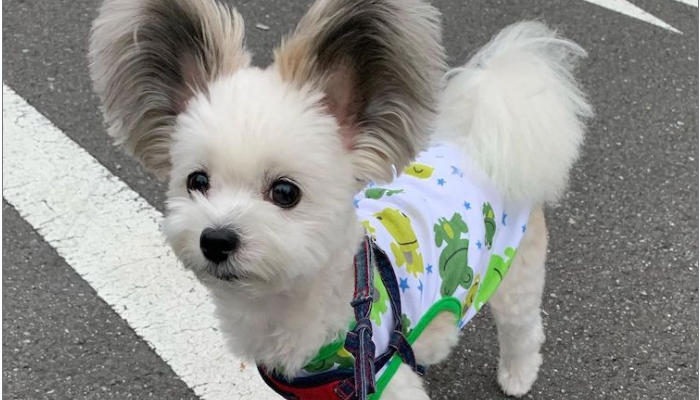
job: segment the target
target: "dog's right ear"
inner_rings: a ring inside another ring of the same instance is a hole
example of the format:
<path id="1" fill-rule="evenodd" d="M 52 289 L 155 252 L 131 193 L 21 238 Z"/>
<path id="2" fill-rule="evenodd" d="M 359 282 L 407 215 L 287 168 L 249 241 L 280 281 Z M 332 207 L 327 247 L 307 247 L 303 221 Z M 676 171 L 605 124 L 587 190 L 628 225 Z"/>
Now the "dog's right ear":
<path id="1" fill-rule="evenodd" d="M 427 146 L 445 68 L 438 11 L 424 0 L 317 0 L 300 22 L 292 35 L 288 37 L 276 51 L 274 66 L 285 81 L 298 85 L 311 85 L 324 93 L 323 106 L 337 120 L 343 142 L 352 155 L 356 178 L 360 181 L 388 182 L 393 178 L 394 170 L 401 171 Z"/>
<path id="2" fill-rule="evenodd" d="M 249 63 L 249 56 L 243 48 L 244 27 L 242 18 L 235 10 L 210 0 L 106 0 L 93 26 L 90 41 L 90 70 L 95 89 L 102 101 L 104 115 L 110 134 L 149 169 L 161 178 L 165 177 L 170 169 L 169 143 L 177 115 L 184 111 L 190 98 L 198 92 L 206 91 L 207 84 L 221 75 L 230 74 Z"/>

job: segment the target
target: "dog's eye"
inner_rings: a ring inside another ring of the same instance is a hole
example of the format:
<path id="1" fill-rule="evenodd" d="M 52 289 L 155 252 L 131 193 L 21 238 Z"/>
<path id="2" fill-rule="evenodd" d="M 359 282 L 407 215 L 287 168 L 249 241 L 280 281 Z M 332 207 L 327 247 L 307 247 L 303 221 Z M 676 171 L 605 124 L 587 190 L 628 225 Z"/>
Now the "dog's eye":
<path id="1" fill-rule="evenodd" d="M 268 199 L 275 204 L 283 208 L 291 208 L 298 204 L 301 196 L 300 188 L 293 183 L 287 180 L 280 179 L 273 183 L 268 194 Z"/>
<path id="2" fill-rule="evenodd" d="M 190 174 L 187 179 L 187 187 L 189 191 L 198 191 L 204 194 L 210 187 L 209 183 L 209 179 L 206 173 L 201 171 L 197 171 Z"/>

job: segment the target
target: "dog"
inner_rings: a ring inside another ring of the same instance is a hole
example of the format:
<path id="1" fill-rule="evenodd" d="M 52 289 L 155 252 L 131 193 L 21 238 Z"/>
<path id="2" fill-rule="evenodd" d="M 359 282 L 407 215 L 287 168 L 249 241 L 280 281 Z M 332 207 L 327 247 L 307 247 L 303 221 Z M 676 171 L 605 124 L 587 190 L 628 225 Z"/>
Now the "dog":
<path id="1" fill-rule="evenodd" d="M 521 22 L 506 28 L 464 65 L 447 72 L 438 11 L 421 0 L 318 0 L 274 53 L 274 62 L 266 68 L 253 67 L 244 45 L 244 22 L 234 9 L 211 0 L 105 0 L 93 25 L 90 41 L 90 71 L 110 135 L 151 172 L 169 182 L 164 229 L 166 239 L 180 260 L 210 290 L 228 346 L 237 356 L 255 361 L 267 383 L 286 398 L 351 398 L 428 399 L 419 368 L 444 361 L 458 341 L 460 329 L 487 301 L 496 320 L 500 350 L 497 380 L 506 395 L 523 396 L 533 387 L 542 359 L 539 351 L 544 339 L 540 307 L 544 283 L 547 236 L 543 207 L 562 197 L 592 110 L 572 74 L 584 50 L 538 22 Z"/>

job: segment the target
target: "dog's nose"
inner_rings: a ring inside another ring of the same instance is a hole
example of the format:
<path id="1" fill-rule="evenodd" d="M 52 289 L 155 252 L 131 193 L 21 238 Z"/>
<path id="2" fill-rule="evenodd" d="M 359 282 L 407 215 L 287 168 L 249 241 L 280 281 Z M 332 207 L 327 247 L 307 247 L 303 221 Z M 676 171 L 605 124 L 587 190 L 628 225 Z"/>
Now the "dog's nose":
<path id="1" fill-rule="evenodd" d="M 238 248 L 239 240 L 238 235 L 234 232 L 228 229 L 223 228 L 219 229 L 205 228 L 200 237 L 200 247 L 205 257 L 209 260 L 217 264 L 226 260 L 230 254 Z"/>

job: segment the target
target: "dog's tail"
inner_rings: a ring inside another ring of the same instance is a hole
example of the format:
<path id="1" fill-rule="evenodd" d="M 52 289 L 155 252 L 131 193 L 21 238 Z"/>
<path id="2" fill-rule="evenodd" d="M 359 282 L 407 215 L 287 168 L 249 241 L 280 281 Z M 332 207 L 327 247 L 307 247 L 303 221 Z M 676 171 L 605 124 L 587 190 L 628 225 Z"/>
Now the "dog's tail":
<path id="1" fill-rule="evenodd" d="M 526 201 L 536 204 L 556 201 L 566 188 L 570 168 L 577 158 L 584 134 L 584 119 L 592 115 L 592 110 L 572 74 L 577 60 L 587 54 L 580 46 L 561 37 L 539 22 L 521 22 L 506 28 L 472 58 L 466 65 L 451 72 L 442 101 L 437 131 L 441 137 L 461 145 L 470 156 L 511 200 Z"/>

